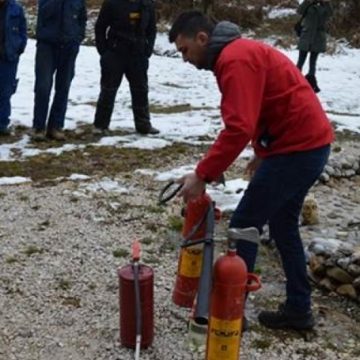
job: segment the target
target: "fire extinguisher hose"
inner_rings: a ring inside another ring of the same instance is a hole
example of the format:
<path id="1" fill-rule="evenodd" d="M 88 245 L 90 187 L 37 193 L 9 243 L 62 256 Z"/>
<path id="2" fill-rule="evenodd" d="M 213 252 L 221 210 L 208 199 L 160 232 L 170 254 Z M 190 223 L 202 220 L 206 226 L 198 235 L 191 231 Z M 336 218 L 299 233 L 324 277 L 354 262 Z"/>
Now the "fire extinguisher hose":
<path id="1" fill-rule="evenodd" d="M 135 303 L 136 338 L 135 360 L 140 360 L 141 337 L 142 328 L 141 317 L 142 317 L 141 310 L 140 288 L 139 277 L 139 267 L 140 249 L 140 245 L 137 241 L 133 245 L 133 263 L 134 281 Z"/>
<path id="2" fill-rule="evenodd" d="M 203 257 L 201 275 L 199 280 L 199 284 L 194 316 L 195 322 L 199 324 L 204 325 L 208 323 L 209 306 L 211 287 L 212 289 L 212 272 L 214 253 L 214 243 L 213 239 L 214 235 L 215 220 L 214 205 L 210 204 L 209 208 L 206 214 L 206 231 L 204 247 L 203 252 Z"/>

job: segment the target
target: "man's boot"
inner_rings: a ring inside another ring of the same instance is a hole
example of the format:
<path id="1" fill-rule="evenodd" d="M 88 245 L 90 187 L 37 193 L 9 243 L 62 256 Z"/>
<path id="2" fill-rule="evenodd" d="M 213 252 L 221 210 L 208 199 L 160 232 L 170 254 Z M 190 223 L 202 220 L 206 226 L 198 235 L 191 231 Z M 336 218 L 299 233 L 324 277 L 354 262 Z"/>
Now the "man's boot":
<path id="1" fill-rule="evenodd" d="M 145 135 L 150 134 L 155 135 L 153 134 L 158 134 L 160 131 L 152 126 L 150 120 L 149 108 L 147 107 L 134 107 L 133 110 L 135 125 L 136 131 L 141 134 Z"/>
<path id="2" fill-rule="evenodd" d="M 319 87 L 318 88 L 317 80 L 315 76 L 316 75 L 309 74 L 308 73 L 305 77 L 313 89 L 315 93 L 317 93 L 321 91 Z"/>
<path id="3" fill-rule="evenodd" d="M 268 328 L 277 329 L 283 329 L 306 330 L 310 330 L 315 326 L 315 321 L 311 310 L 303 312 L 296 310 L 291 309 L 284 304 L 280 304 L 277 311 L 263 311 L 259 313 L 258 319 L 260 323 L 264 326 Z"/>

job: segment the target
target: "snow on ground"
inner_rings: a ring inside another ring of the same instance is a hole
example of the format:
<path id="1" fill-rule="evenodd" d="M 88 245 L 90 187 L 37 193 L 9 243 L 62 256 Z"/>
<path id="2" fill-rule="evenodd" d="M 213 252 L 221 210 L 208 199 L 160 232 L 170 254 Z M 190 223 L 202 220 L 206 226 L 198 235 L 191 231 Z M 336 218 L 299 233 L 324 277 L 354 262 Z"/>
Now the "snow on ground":
<path id="1" fill-rule="evenodd" d="M 170 113 L 152 113 L 152 124 L 161 130 L 161 135 L 144 137 L 136 134 L 104 137 L 93 145 L 100 146 L 106 145 L 152 149 L 167 146 L 174 142 L 199 143 L 209 143 L 209 139 L 214 138 L 221 127 L 221 120 L 219 108 L 220 96 L 215 79 L 211 72 L 197 70 L 192 66 L 183 62 L 180 56 L 155 56 L 151 58 L 149 72 L 149 96 L 152 106 L 161 108 L 177 107 L 181 109 Z M 318 81 L 321 88 L 320 99 L 330 118 L 338 124 L 339 128 L 360 132 L 360 89 L 358 85 L 360 78 L 360 50 L 348 48 L 344 45 L 339 45 L 339 51 L 334 55 L 321 55 L 318 62 Z M 94 47 L 82 46 L 77 60 L 76 73 L 70 92 L 65 128 L 74 129 L 81 123 L 92 124 L 99 90 L 99 80 L 100 74 L 99 57 Z M 17 92 L 12 99 L 12 123 L 32 127 L 35 41 L 30 40 L 24 54 L 21 58 L 18 74 L 20 80 Z M 133 124 L 129 89 L 125 79 L 119 90 L 110 129 L 124 129 L 133 132 Z M 29 137 L 26 135 L 16 143 L 0 145 L 0 160 L 19 160 L 19 155 L 14 159 L 12 149 L 21 150 L 22 157 L 38 155 L 43 152 L 59 153 L 85 146 L 81 145 L 66 144 L 57 148 L 42 150 L 32 147 L 29 142 Z M 235 179 L 233 183 L 229 181 L 225 189 L 212 189 L 215 198 L 221 190 L 224 197 L 217 200 L 223 204 L 223 208 L 233 207 L 241 195 L 236 190 L 245 186 L 245 182 L 238 183 Z M 175 54 L 174 45 L 168 43 L 166 34 L 159 34 L 155 49 L 157 54 Z M 175 169 L 171 176 L 180 176 L 192 169 L 193 165 L 185 165 L 183 170 Z M 281 50 L 296 63 L 297 57 L 297 49 L 287 51 Z M 166 175 L 154 174 L 159 181 L 166 181 Z M 241 155 L 247 157 L 252 153 L 247 150 Z M 233 194 L 231 199 L 226 195 Z M 207 137 L 204 142 L 201 137 Z M 280 16 L 277 12 L 274 16 Z"/>
<path id="2" fill-rule="evenodd" d="M 150 63 L 149 74 L 150 102 L 153 106 L 166 107 L 181 105 L 187 105 L 190 109 L 186 111 L 169 114 L 152 114 L 153 124 L 161 130 L 161 138 L 168 141 L 188 141 L 206 135 L 214 136 L 221 125 L 219 109 L 220 95 L 214 78 L 211 72 L 196 70 L 192 65 L 184 63 L 180 57 L 152 56 Z M 321 89 L 320 98 L 325 108 L 329 113 L 331 118 L 342 123 L 343 127 L 360 132 L 360 91 L 358 85 L 360 70 L 358 64 L 360 56 L 360 50 L 347 48 L 343 46 L 341 52 L 333 56 L 329 55 L 321 55 L 318 64 L 318 76 Z M 83 46 L 77 59 L 76 74 L 71 89 L 65 127 L 69 129 L 75 129 L 78 123 L 92 123 L 99 90 L 99 78 L 100 74 L 99 57 L 94 47 Z M 14 123 L 31 127 L 33 106 L 34 62 L 35 42 L 30 40 L 27 48 L 20 62 L 18 76 L 20 80 L 17 93 L 12 98 L 13 110 L 12 119 Z M 130 101 L 130 95 L 127 83 L 125 79 L 119 90 L 111 124 L 111 129 L 120 128 L 133 129 L 133 124 Z M 167 38 L 164 34 L 160 34 L 157 39 L 156 47 L 157 51 L 174 50 L 174 45 L 167 42 Z M 295 63 L 297 56 L 297 50 L 284 51 Z"/>
<path id="3" fill-rule="evenodd" d="M 267 15 L 268 18 L 271 19 L 280 18 L 295 15 L 296 13 L 296 9 L 285 8 L 277 7 L 273 8 L 269 7 L 269 11 L 270 10 Z"/>
<path id="4" fill-rule="evenodd" d="M 1 177 L 0 180 L 0 186 L 3 185 L 12 185 L 21 184 L 29 182 L 31 182 L 31 180 L 32 179 L 23 177 L 17 176 L 13 177 Z"/>

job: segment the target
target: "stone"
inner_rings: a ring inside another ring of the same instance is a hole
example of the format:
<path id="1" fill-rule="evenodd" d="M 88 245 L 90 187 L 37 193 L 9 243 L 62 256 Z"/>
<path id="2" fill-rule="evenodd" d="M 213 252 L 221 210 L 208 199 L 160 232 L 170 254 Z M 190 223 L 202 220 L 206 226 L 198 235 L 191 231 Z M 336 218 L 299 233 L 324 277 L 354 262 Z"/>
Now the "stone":
<path id="1" fill-rule="evenodd" d="M 350 258 L 348 257 L 344 258 L 340 258 L 339 260 L 337 260 L 336 264 L 344 270 L 348 270 L 347 269 L 350 264 Z"/>
<path id="2" fill-rule="evenodd" d="M 350 284 L 346 284 L 339 286 L 336 290 L 336 292 L 340 295 L 348 297 L 352 299 L 356 299 L 357 298 L 357 294 L 355 288 Z"/>
<path id="3" fill-rule="evenodd" d="M 325 170 L 326 173 L 331 176 L 334 175 L 334 168 L 332 166 L 328 165 L 326 165 L 324 170 Z"/>
<path id="4" fill-rule="evenodd" d="M 342 284 L 351 284 L 353 280 L 353 277 L 350 275 L 344 270 L 339 267 L 336 266 L 328 269 L 327 269 L 326 273 L 328 277 L 337 281 Z"/>
<path id="5" fill-rule="evenodd" d="M 343 159 L 342 159 L 341 163 L 341 167 L 344 169 L 349 170 L 347 169 L 352 169 L 352 162 L 349 161 L 349 159 L 345 158 Z"/>
<path id="6" fill-rule="evenodd" d="M 302 225 L 314 225 L 319 224 L 319 215 L 318 204 L 313 194 L 309 194 L 305 199 L 303 205 L 301 213 L 302 217 Z"/>
<path id="7" fill-rule="evenodd" d="M 360 290 L 360 276 L 358 277 L 353 281 L 353 285 L 355 289 L 356 288 L 359 292 Z"/>
<path id="8" fill-rule="evenodd" d="M 326 268 L 324 264 L 325 259 L 321 256 L 312 256 L 309 261 L 309 266 L 311 271 L 316 275 L 320 276 L 325 275 L 326 271 Z"/>
<path id="9" fill-rule="evenodd" d="M 348 266 L 347 270 L 349 274 L 355 277 L 359 276 L 360 274 L 360 266 L 355 264 L 352 264 Z"/>
<path id="10" fill-rule="evenodd" d="M 329 182 L 330 178 L 329 174 L 328 174 L 325 172 L 324 172 L 320 175 L 319 179 L 323 182 L 325 183 Z"/>
<path id="11" fill-rule="evenodd" d="M 331 268 L 336 266 L 337 262 L 337 258 L 336 260 L 335 256 L 331 256 L 333 257 L 329 257 L 325 260 L 324 264 L 327 268 Z"/>
<path id="12" fill-rule="evenodd" d="M 360 265 L 360 250 L 357 250 L 351 257 L 351 262 L 357 265 Z"/>
<path id="13" fill-rule="evenodd" d="M 336 286 L 332 283 L 330 279 L 325 277 L 326 278 L 324 278 L 319 282 L 319 286 L 320 286 L 330 291 L 334 291 L 336 288 Z"/>
<path id="14" fill-rule="evenodd" d="M 347 243 L 344 243 L 339 246 L 338 251 L 342 254 L 346 256 L 351 256 L 354 250 L 352 245 Z M 350 259 L 349 260 L 350 262 Z"/>

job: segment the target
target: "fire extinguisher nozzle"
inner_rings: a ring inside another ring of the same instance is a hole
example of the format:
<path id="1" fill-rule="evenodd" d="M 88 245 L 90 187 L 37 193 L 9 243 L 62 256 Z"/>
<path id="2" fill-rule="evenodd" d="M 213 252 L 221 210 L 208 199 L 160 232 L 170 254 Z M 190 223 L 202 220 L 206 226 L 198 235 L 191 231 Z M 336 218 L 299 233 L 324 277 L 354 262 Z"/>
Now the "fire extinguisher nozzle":
<path id="1" fill-rule="evenodd" d="M 208 325 L 208 317 L 203 317 L 199 316 L 194 318 L 194 322 L 199 325 Z"/>

